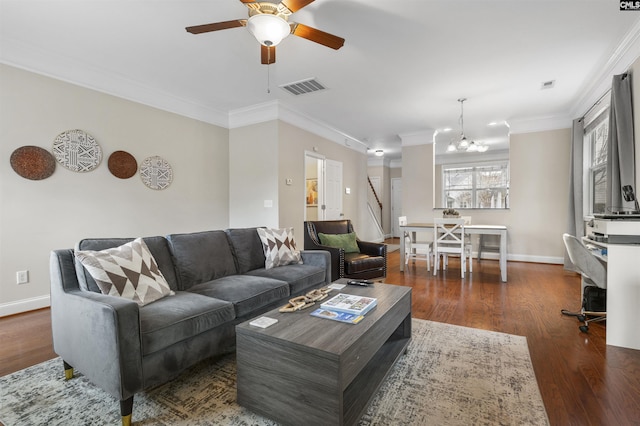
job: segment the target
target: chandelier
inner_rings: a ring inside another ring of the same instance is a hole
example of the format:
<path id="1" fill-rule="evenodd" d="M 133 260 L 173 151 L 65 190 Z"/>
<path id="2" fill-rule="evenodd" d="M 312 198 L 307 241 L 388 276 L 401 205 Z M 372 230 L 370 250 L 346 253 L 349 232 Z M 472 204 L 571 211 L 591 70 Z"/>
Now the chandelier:
<path id="1" fill-rule="evenodd" d="M 465 151 L 468 152 L 483 152 L 487 151 L 488 147 L 484 145 L 479 144 L 472 140 L 468 140 L 465 135 L 464 130 L 464 119 L 463 104 L 468 99 L 464 98 L 459 98 L 457 102 L 460 102 L 461 108 L 461 113 L 459 121 L 460 121 L 461 129 L 460 139 L 457 141 L 451 141 L 447 148 L 447 152 Z"/>

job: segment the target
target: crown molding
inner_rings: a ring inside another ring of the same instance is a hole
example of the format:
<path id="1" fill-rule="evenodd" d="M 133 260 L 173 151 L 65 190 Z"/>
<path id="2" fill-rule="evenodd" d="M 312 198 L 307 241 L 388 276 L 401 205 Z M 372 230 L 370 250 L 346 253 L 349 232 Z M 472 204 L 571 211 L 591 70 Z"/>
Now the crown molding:
<path id="1" fill-rule="evenodd" d="M 3 38 L 0 53 L 0 63 L 4 64 L 75 85 L 152 107 L 212 124 L 222 127 L 228 127 L 228 113 L 175 96 L 169 93 L 123 77 L 114 73 L 106 72 L 102 69 L 87 63 L 77 61 L 72 58 L 46 51 L 13 39 Z"/>
<path id="2" fill-rule="evenodd" d="M 523 119 L 509 120 L 510 134 L 514 134 L 529 133 L 545 131 L 563 129 L 572 127 L 572 120 L 570 116 L 566 115 L 560 115 L 556 116 L 543 116 L 527 118 Z"/>
<path id="3" fill-rule="evenodd" d="M 599 72 L 591 76 L 582 90 L 583 95 L 577 100 L 570 112 L 573 118 L 577 118 L 583 115 L 611 88 L 612 79 L 614 75 L 621 74 L 628 71 L 636 60 L 640 57 L 640 19 L 635 24 L 625 36 L 609 58 L 599 66 L 595 67 Z"/>
<path id="4" fill-rule="evenodd" d="M 290 106 L 280 101 L 276 100 L 230 111 L 229 116 L 229 128 L 236 128 L 268 121 L 280 120 L 358 152 L 366 154 L 367 148 L 365 144 L 359 140 L 329 125 L 304 114 L 294 110 Z"/>
<path id="5" fill-rule="evenodd" d="M 229 111 L 228 117 L 229 129 L 238 128 L 269 121 L 277 120 L 279 116 L 279 104 L 277 100 L 267 102 L 253 105 Z"/>
<path id="6" fill-rule="evenodd" d="M 280 109 L 279 114 L 279 119 L 285 122 L 310 132 L 340 145 L 344 146 L 361 153 L 367 153 L 367 147 L 365 143 L 356 138 L 351 136 L 328 124 L 297 111 L 283 102 L 279 102 Z"/>
<path id="7" fill-rule="evenodd" d="M 419 131 L 416 132 L 399 134 L 403 148 L 405 146 L 432 144 L 433 142 L 433 137 L 436 130 L 430 129 L 429 130 Z"/>

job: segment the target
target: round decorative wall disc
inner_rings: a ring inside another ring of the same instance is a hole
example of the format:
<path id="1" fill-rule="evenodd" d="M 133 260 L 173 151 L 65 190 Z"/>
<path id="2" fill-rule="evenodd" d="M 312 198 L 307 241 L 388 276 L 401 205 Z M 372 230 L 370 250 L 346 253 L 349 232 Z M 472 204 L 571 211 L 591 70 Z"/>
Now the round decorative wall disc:
<path id="1" fill-rule="evenodd" d="M 92 136 L 81 130 L 76 129 L 63 132 L 56 137 L 53 146 L 53 153 L 57 161 L 69 170 L 77 172 L 86 172 L 91 171 L 99 165 L 102 159 L 102 150 L 98 144 Z"/>
<path id="2" fill-rule="evenodd" d="M 140 164 L 140 175 L 144 184 L 151 189 L 160 190 L 167 188 L 171 183 L 173 179 L 173 174 L 171 166 L 166 160 L 158 156 L 151 156 L 153 157 L 148 157 Z"/>
<path id="3" fill-rule="evenodd" d="M 123 151 L 116 151 L 110 155 L 108 161 L 108 167 L 111 173 L 115 176 L 122 179 L 127 179 L 136 174 L 138 166 L 134 157 L 130 153 Z"/>
<path id="4" fill-rule="evenodd" d="M 10 162 L 11 166 L 16 173 L 24 178 L 32 180 L 40 180 L 45 179 L 52 175 L 55 169 L 56 162 L 52 154 L 48 151 L 42 148 L 35 146 L 23 146 L 13 151 L 10 158 Z"/>

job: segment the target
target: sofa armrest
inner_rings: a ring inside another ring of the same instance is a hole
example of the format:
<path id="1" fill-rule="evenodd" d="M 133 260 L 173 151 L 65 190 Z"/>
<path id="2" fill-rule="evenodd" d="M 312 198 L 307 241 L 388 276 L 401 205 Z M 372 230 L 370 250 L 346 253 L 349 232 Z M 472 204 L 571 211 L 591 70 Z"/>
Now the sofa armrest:
<path id="1" fill-rule="evenodd" d="M 331 253 L 327 251 L 323 250 L 303 250 L 300 252 L 302 257 L 303 263 L 311 265 L 318 266 L 325 269 L 325 283 L 330 285 L 332 276 L 331 265 Z"/>
<path id="2" fill-rule="evenodd" d="M 58 250 L 51 253 L 50 262 L 51 286 L 51 315 L 54 350 L 67 363 L 80 371 L 95 384 L 119 400 L 124 400 L 143 389 L 142 353 L 140 329 L 139 308 L 136 302 L 127 299 L 80 290 L 76 276 L 72 250 Z"/>
<path id="3" fill-rule="evenodd" d="M 344 249 L 316 244 L 311 247 L 305 246 L 305 251 L 321 250 L 329 252 L 330 256 L 331 273 L 330 278 L 330 282 L 336 281 L 338 279 L 344 277 L 344 265 L 345 253 Z"/>

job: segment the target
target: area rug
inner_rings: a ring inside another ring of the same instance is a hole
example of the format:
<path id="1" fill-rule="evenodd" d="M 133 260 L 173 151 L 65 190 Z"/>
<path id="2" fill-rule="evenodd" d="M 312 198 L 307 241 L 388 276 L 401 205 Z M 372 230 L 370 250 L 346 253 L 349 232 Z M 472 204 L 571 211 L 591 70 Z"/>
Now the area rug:
<path id="1" fill-rule="evenodd" d="M 361 426 L 378 425 L 549 425 L 548 419 L 535 378 L 525 337 L 414 319 L 412 325 L 412 340 L 405 355 L 400 358 L 375 396 L 360 421 Z M 120 421 L 118 402 L 90 383 L 79 373 L 70 381 L 63 381 L 62 361 L 57 358 L 0 378 L 0 420 L 7 426 L 30 425 L 117 425 Z M 134 399 L 133 420 L 135 425 L 208 425 L 265 426 L 278 424 L 240 407 L 236 402 L 235 377 L 235 356 L 227 356 L 216 360 L 203 362 L 186 371 L 176 380 L 151 390 L 137 394 Z"/>
<path id="2" fill-rule="evenodd" d="M 400 245 L 396 244 L 386 244 L 387 246 L 387 253 L 391 253 L 399 250 L 400 249 Z"/>

